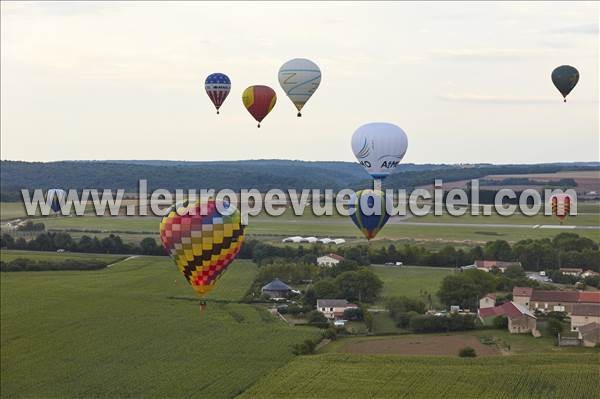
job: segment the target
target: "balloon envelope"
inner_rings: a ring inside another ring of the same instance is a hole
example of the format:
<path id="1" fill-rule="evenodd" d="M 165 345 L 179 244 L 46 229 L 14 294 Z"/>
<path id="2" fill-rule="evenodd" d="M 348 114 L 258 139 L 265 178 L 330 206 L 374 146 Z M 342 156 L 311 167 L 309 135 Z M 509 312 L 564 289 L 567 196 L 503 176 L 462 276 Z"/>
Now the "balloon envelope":
<path id="1" fill-rule="evenodd" d="M 399 127 L 393 124 L 377 122 L 378 123 L 368 123 L 358 128 L 353 134 L 351 143 L 352 149 L 358 161 L 374 179 L 383 179 L 393 172 L 403 158 L 407 150 L 408 142 L 406 133 Z"/>
<path id="2" fill-rule="evenodd" d="M 217 110 L 217 115 L 219 112 L 219 110 L 229 93 L 231 88 L 231 82 L 228 76 L 222 73 L 213 73 L 206 78 L 205 83 L 205 89 L 207 94 L 213 103 Z"/>
<path id="3" fill-rule="evenodd" d="M 579 73 L 577 69 L 571 66 L 567 65 L 563 65 L 554 69 L 551 76 L 552 81 L 555 86 L 566 100 L 566 96 L 571 92 L 576 85 L 579 79 Z"/>
<path id="4" fill-rule="evenodd" d="M 321 72 L 318 66 L 313 62 L 307 59 L 301 58 L 296 58 L 286 62 L 279 70 L 278 77 L 281 87 L 299 111 L 297 116 L 301 116 L 300 111 L 319 86 L 321 79 Z"/>
<path id="5" fill-rule="evenodd" d="M 366 189 L 357 192 L 350 200 L 349 205 L 349 210 L 355 209 L 355 211 L 351 216 L 352 221 L 361 231 L 365 237 L 369 240 L 375 237 L 388 221 L 390 216 L 386 208 L 387 200 L 384 192 L 377 190 Z"/>
<path id="6" fill-rule="evenodd" d="M 554 215 L 559 219 L 561 224 L 562 224 L 565 218 L 566 218 L 570 211 L 572 203 L 573 202 L 571 196 L 567 194 L 555 194 L 550 197 L 552 212 L 553 216 Z"/>
<path id="7" fill-rule="evenodd" d="M 220 203 L 228 210 L 222 213 L 217 209 L 217 200 L 211 199 L 192 203 L 187 202 L 175 204 L 163 218 L 160 224 L 160 236 L 163 247 L 171 256 L 180 271 L 191 285 L 198 295 L 203 295 L 211 291 L 217 280 L 239 253 L 244 237 L 244 226 L 241 222 L 240 212 L 232 205 L 228 205 L 225 201 Z M 193 210 L 194 214 L 183 214 L 183 210 Z"/>
<path id="8" fill-rule="evenodd" d="M 61 211 L 62 205 L 67 196 L 65 191 L 61 189 L 49 189 L 47 193 L 47 197 L 51 202 L 50 207 L 53 212 L 58 213 Z"/>
<path id="9" fill-rule="evenodd" d="M 244 105 L 250 114 L 259 122 L 258 127 L 260 127 L 260 123 L 273 108 L 277 99 L 275 91 L 271 87 L 260 85 L 254 85 L 256 86 L 251 86 L 245 89 L 242 95 L 242 100 Z"/>

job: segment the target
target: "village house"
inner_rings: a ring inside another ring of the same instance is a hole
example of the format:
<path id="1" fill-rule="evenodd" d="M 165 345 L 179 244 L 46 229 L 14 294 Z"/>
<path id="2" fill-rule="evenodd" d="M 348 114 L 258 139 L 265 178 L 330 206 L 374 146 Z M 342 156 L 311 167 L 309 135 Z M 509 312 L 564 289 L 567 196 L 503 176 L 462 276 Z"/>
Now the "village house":
<path id="1" fill-rule="evenodd" d="M 492 325 L 495 318 L 499 316 L 506 316 L 508 323 L 508 331 L 511 333 L 531 333 L 535 336 L 539 336 L 539 332 L 537 330 L 537 320 L 536 318 L 527 307 L 513 302 L 507 302 L 498 306 L 478 309 L 478 316 L 484 325 Z"/>
<path id="2" fill-rule="evenodd" d="M 353 308 L 357 310 L 358 306 L 343 299 L 317 299 L 317 310 L 322 313 L 323 313 L 326 318 L 331 319 L 338 319 L 343 318 L 344 310 Z"/>
<path id="3" fill-rule="evenodd" d="M 495 305 L 496 299 L 496 295 L 494 294 L 488 294 L 479 300 L 479 307 L 480 309 L 494 307 Z"/>
<path id="4" fill-rule="evenodd" d="M 477 269 L 482 271 L 489 272 L 494 269 L 499 269 L 503 274 L 507 268 L 512 266 L 516 266 L 521 267 L 521 262 L 508 262 L 492 260 L 476 260 L 474 264 Z"/>
<path id="5" fill-rule="evenodd" d="M 579 276 L 583 273 L 583 269 L 579 268 L 560 268 L 559 271 L 561 274 L 566 275 L 574 276 L 578 277 Z"/>
<path id="6" fill-rule="evenodd" d="M 571 318 L 571 331 L 578 331 L 581 327 L 591 323 L 600 323 L 600 303 L 596 303 L 594 304 L 574 304 L 573 309 L 570 316 Z"/>
<path id="7" fill-rule="evenodd" d="M 276 278 L 266 285 L 262 287 L 261 292 L 262 294 L 274 299 L 277 298 L 285 298 L 294 290 L 278 278 Z"/>
<path id="8" fill-rule="evenodd" d="M 600 344 L 600 323 L 593 322 L 580 327 L 579 326 L 578 332 L 578 336 L 581 341 L 582 345 L 588 347 L 593 347 Z"/>
<path id="9" fill-rule="evenodd" d="M 317 265 L 324 267 L 331 267 L 336 265 L 340 262 L 344 260 L 345 258 L 341 256 L 334 253 L 331 253 L 327 254 L 317 258 Z"/>
<path id="10" fill-rule="evenodd" d="M 539 290 L 528 287 L 513 287 L 513 301 L 527 307 L 531 310 L 536 310 L 544 312 L 556 311 L 565 312 L 571 315 L 574 304 L 600 304 L 600 292 L 544 290 Z"/>

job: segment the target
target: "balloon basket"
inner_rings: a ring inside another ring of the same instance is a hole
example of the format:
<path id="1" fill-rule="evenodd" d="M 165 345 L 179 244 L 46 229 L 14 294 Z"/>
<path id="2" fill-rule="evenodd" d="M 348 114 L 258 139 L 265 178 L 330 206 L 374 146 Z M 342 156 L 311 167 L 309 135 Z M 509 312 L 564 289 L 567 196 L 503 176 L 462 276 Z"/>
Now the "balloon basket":
<path id="1" fill-rule="evenodd" d="M 297 115 L 297 117 L 301 117 L 302 116 L 301 112 L 298 112 Z"/>
<path id="2" fill-rule="evenodd" d="M 260 128 L 261 126 L 259 122 L 257 125 L 257 128 Z"/>
<path id="3" fill-rule="evenodd" d="M 201 301 L 199 307 L 200 313 L 203 313 L 206 309 L 207 305 L 205 301 Z"/>

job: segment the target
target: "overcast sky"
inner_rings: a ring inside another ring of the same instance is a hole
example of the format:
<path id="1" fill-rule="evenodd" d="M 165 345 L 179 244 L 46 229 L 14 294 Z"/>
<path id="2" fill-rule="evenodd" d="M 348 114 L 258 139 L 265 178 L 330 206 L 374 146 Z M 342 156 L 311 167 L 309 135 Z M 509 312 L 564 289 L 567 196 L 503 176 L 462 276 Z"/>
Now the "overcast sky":
<path id="1" fill-rule="evenodd" d="M 364 122 L 385 121 L 401 125 L 410 137 L 405 162 L 457 163 L 470 162 L 518 163 L 599 160 L 599 58 L 598 3 L 324 3 L 109 3 L 23 3 L 1 2 L 1 159 L 37 161 L 84 159 L 134 159 L 223 160 L 270 158 L 313 160 L 354 160 L 349 143 L 353 131 Z M 305 107 L 301 119 L 277 82 L 277 72 L 282 63 L 296 57 L 310 58 L 320 66 L 323 76 L 320 88 Z M 275 88 L 279 100 L 260 130 L 242 105 L 241 92 L 250 84 L 265 84 Z M 204 90 L 204 78 L 212 72 L 224 72 L 232 79 L 232 90 L 218 117 Z M 549 78 L 554 66 L 570 63 L 580 71 L 580 81 L 565 104 Z"/>

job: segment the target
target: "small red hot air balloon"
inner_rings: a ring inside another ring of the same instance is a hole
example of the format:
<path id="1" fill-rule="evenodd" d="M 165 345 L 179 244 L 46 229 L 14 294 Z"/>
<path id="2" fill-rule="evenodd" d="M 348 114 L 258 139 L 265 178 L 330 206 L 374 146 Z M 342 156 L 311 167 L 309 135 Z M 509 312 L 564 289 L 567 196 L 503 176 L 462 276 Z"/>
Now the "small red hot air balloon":
<path id="1" fill-rule="evenodd" d="M 559 218 L 561 226 L 565 219 L 570 212 L 572 201 L 571 195 L 565 194 L 555 194 L 551 196 L 551 200 L 552 214 Z"/>
<path id="2" fill-rule="evenodd" d="M 251 115 L 259 122 L 258 126 L 260 129 L 260 123 L 269 113 L 273 108 L 277 99 L 275 91 L 271 88 L 267 86 L 255 85 L 245 89 L 242 95 L 243 104 Z"/>

